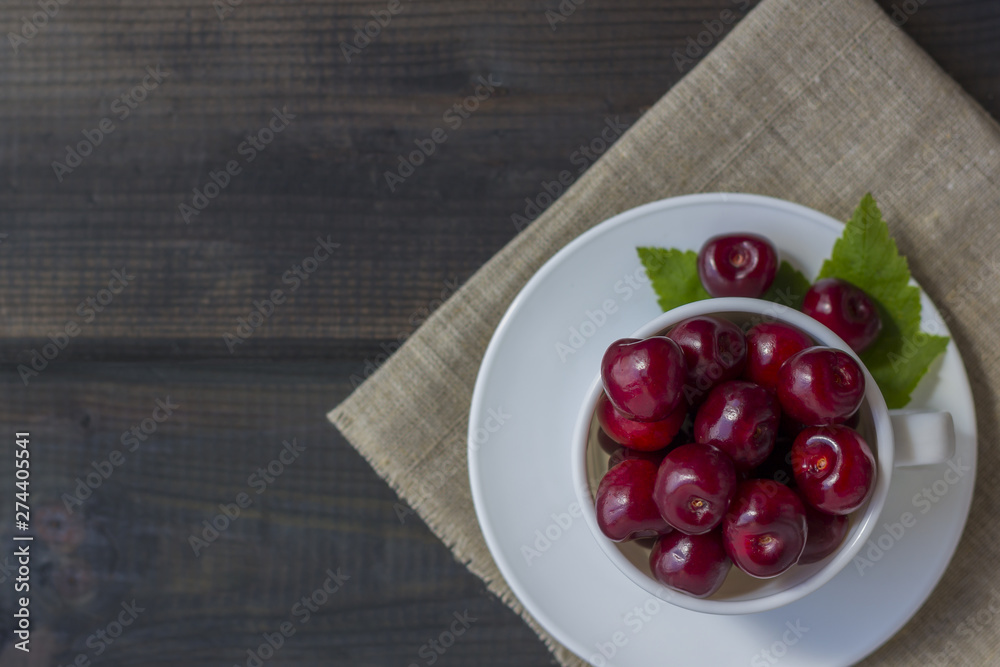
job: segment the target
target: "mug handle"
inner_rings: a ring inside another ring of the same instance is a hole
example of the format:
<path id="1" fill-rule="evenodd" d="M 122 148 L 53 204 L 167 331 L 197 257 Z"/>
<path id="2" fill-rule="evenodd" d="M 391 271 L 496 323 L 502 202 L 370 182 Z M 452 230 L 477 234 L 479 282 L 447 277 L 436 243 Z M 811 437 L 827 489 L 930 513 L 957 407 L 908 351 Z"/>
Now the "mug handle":
<path id="1" fill-rule="evenodd" d="M 894 437 L 895 448 L 894 455 L 894 467 L 905 467 L 920 466 L 944 463 L 954 455 L 955 447 L 955 433 L 952 415 L 948 412 L 930 412 L 896 411 L 889 411 Z"/>

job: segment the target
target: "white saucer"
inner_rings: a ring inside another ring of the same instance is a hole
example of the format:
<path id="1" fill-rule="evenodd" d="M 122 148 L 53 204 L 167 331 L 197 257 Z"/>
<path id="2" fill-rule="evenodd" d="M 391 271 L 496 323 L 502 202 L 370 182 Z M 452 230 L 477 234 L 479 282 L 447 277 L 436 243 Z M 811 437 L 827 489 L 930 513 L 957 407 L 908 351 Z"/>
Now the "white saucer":
<path id="1" fill-rule="evenodd" d="M 473 395 L 470 424 L 469 468 L 473 499 L 486 542 L 505 579 L 522 604 L 555 638 L 593 665 L 644 666 L 655 664 L 725 666 L 734 665 L 832 666 L 853 664 L 887 641 L 921 606 L 941 577 L 958 544 L 971 503 L 976 463 L 975 415 L 968 378 L 954 342 L 923 379 L 908 407 L 951 411 L 956 426 L 956 456 L 950 465 L 895 469 L 887 502 L 871 545 L 860 552 L 869 564 L 856 560 L 822 589 L 793 604 L 773 611 L 742 616 L 715 616 L 688 611 L 654 599 L 611 565 L 576 509 L 569 456 L 574 421 L 606 346 L 661 313 L 636 254 L 637 245 L 698 249 L 710 235 L 751 230 L 773 240 L 784 258 L 813 279 L 843 228 L 842 224 L 811 209 L 772 198 L 739 194 L 699 194 L 659 201 L 618 215 L 575 239 L 545 264 L 518 295 L 495 332 L 482 364 Z M 947 329 L 930 300 L 922 295 L 924 321 Z M 905 512 L 914 520 L 900 524 Z"/>

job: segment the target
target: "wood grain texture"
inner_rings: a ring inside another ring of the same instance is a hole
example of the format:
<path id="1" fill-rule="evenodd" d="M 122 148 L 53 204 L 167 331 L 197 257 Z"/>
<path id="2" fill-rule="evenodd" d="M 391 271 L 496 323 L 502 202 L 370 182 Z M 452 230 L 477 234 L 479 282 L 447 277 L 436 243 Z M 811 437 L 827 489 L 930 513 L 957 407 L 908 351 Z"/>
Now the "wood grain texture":
<path id="1" fill-rule="evenodd" d="M 387 2 L 244 2 L 220 20 L 210 1 L 71 0 L 15 52 L 8 37 L 0 45 L 0 258 L 0 421 L 9 431 L 30 429 L 35 449 L 32 507 L 54 506 L 121 443 L 122 434 L 151 416 L 157 400 L 170 396 L 182 405 L 62 525 L 71 534 L 81 526 L 83 542 L 68 553 L 39 548 L 38 620 L 51 636 L 36 665 L 65 664 L 81 652 L 95 656 L 86 639 L 133 599 L 147 610 L 99 659 L 114 665 L 238 665 L 289 617 L 295 601 L 321 587 L 329 567 L 352 577 L 265 665 L 428 665 L 420 648 L 449 628 L 456 611 L 479 619 L 435 663 L 441 665 L 544 665 L 551 659 L 531 631 L 464 570 L 325 421 L 324 414 L 518 230 L 510 216 L 525 213 L 527 199 L 546 206 L 545 187 L 566 171 L 573 179 L 597 157 L 585 152 L 609 121 L 629 125 L 682 76 L 674 58 L 712 22 L 755 3 L 588 0 L 553 28 L 545 14 L 557 1 L 410 2 L 348 63 L 340 45 Z M 927 0 L 902 26 L 993 115 L 1000 115 L 1000 8 L 988 0 Z M 276 459 L 286 438 L 297 438 L 307 450 L 283 471 L 200 556 L 194 556 L 187 537 L 243 491 L 256 468 Z M 178 209 L 233 159 L 241 170 L 188 225 Z M 287 298 L 232 353 L 223 338 L 277 289 Z M 71 322 L 80 329 L 26 387 L 17 370 Z M 448 138 L 393 190 L 384 177 L 440 127 Z M 115 127 L 60 181 L 52 166 L 105 120 Z M 444 115 L 491 75 L 501 83 L 455 128 Z M 6 0 L 0 4 L 1 32 L 16 32 L 39 6 L 27 0 Z M 239 146 L 270 123 L 277 109 L 291 122 L 249 161 Z M 298 286 L 284 275 L 314 253 L 318 237 L 338 246 Z M 136 276 L 89 320 L 87 298 L 100 298 L 115 269 Z M 164 74 L 133 109 L 120 99 L 148 78 L 147 66 Z M 12 456 L 0 458 L 4 489 L 12 482 Z M 11 498 L 0 492 L 0 517 L 12 516 Z M 0 654 L 0 667 L 15 666 L 9 647 Z M 0 603 L 6 613 L 10 592 L 5 583 Z M 889 13 L 904 4 L 879 0 Z"/>
<path id="2" fill-rule="evenodd" d="M 56 514 L 65 526 L 81 525 L 82 533 L 71 553 L 62 553 L 66 540 L 34 544 L 32 610 L 39 625 L 55 631 L 53 664 L 66 664 L 82 653 L 93 659 L 103 642 L 90 636 L 116 619 L 123 601 L 145 609 L 106 652 L 104 665 L 245 664 L 246 654 L 290 621 L 296 631 L 268 665 L 377 665 L 421 663 L 420 648 L 449 629 L 456 613 L 476 619 L 440 664 L 545 664 L 547 653 L 518 618 L 490 597 L 345 443 L 333 433 L 323 411 L 351 390 L 347 378 L 358 364 L 340 362 L 127 364 L 71 363 L 55 368 L 27 391 L 8 376 L 0 385 L 4 425 L 32 433 L 32 505 L 36 530 Z M 131 452 L 121 436 L 154 415 L 157 399 L 176 408 Z M 297 603 L 324 586 L 328 569 L 350 577 L 307 618 Z M 240 492 L 252 499 L 235 519 L 222 519 L 222 503 L 232 512 Z M 303 450 L 286 465 L 275 465 L 287 440 Z M 0 478 L 13 490 L 13 456 L 0 460 Z M 12 587 L 4 584 L 1 607 L 11 609 Z M 196 555 L 190 541 L 192 534 L 206 540 Z M 206 519 L 220 529 L 217 537 L 205 532 Z M 125 461 L 107 472 L 116 450 Z M 82 480 L 97 487 L 90 492 L 77 490 Z M 13 510 L 5 492 L 4 517 Z"/>

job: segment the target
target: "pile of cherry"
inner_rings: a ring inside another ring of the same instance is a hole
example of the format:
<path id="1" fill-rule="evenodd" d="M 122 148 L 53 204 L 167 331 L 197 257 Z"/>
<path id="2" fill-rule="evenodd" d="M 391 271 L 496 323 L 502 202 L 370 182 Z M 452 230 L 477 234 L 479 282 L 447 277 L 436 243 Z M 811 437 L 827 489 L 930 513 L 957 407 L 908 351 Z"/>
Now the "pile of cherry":
<path id="1" fill-rule="evenodd" d="M 596 495 L 597 520 L 602 531 L 612 541 L 655 538 L 650 557 L 651 573 L 664 585 L 699 598 L 710 596 L 720 588 L 733 564 L 755 578 L 772 578 L 799 564 L 815 563 L 836 551 L 848 531 L 848 516 L 867 501 L 876 479 L 876 460 L 861 434 L 855 430 L 865 390 L 865 374 L 852 356 L 841 350 L 819 346 L 802 331 L 780 322 L 760 322 L 745 330 L 725 318 L 703 316 L 681 321 L 662 336 L 614 341 L 604 354 L 601 369 L 604 390 L 595 409 L 601 429 L 616 445 Z M 699 254 L 698 269 L 703 284 L 711 296 L 761 297 L 773 282 L 778 266 L 776 249 L 765 239 L 751 234 L 710 238 Z M 872 344 L 882 328 L 875 305 L 864 292 L 844 280 L 818 280 L 805 297 L 803 311 L 827 325 L 857 352 Z"/>

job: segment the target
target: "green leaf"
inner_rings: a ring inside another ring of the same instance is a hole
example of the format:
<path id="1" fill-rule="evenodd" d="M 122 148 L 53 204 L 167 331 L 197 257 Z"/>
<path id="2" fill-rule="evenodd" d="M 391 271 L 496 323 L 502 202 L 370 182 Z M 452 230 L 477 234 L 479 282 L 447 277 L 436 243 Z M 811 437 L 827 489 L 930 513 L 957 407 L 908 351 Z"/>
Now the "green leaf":
<path id="1" fill-rule="evenodd" d="M 800 309 L 806 293 L 811 285 L 809 280 L 799 271 L 793 267 L 786 261 L 781 261 L 774 281 L 769 289 L 761 298 L 771 301 L 796 309 Z"/>
<path id="2" fill-rule="evenodd" d="M 904 408 L 909 402 L 912 392 L 931 364 L 947 348 L 949 337 L 926 334 L 918 329 L 912 337 L 886 337 L 884 331 L 874 344 L 860 355 L 881 390 L 890 409 Z"/>
<path id="3" fill-rule="evenodd" d="M 906 258 L 901 255 L 870 192 L 863 198 L 834 246 L 831 258 L 823 263 L 818 279 L 833 277 L 848 281 L 864 290 L 876 301 L 882 318 L 883 330 L 873 346 L 860 355 L 882 392 L 890 409 L 902 408 L 909 402 L 911 393 L 932 362 L 947 346 L 948 338 L 920 332 L 920 293 L 917 287 L 909 284 L 911 278 Z"/>
<path id="4" fill-rule="evenodd" d="M 637 252 L 658 297 L 658 303 L 663 310 L 667 311 L 684 304 L 711 297 L 704 289 L 697 273 L 697 253 L 693 251 L 648 247 L 638 247 Z"/>

